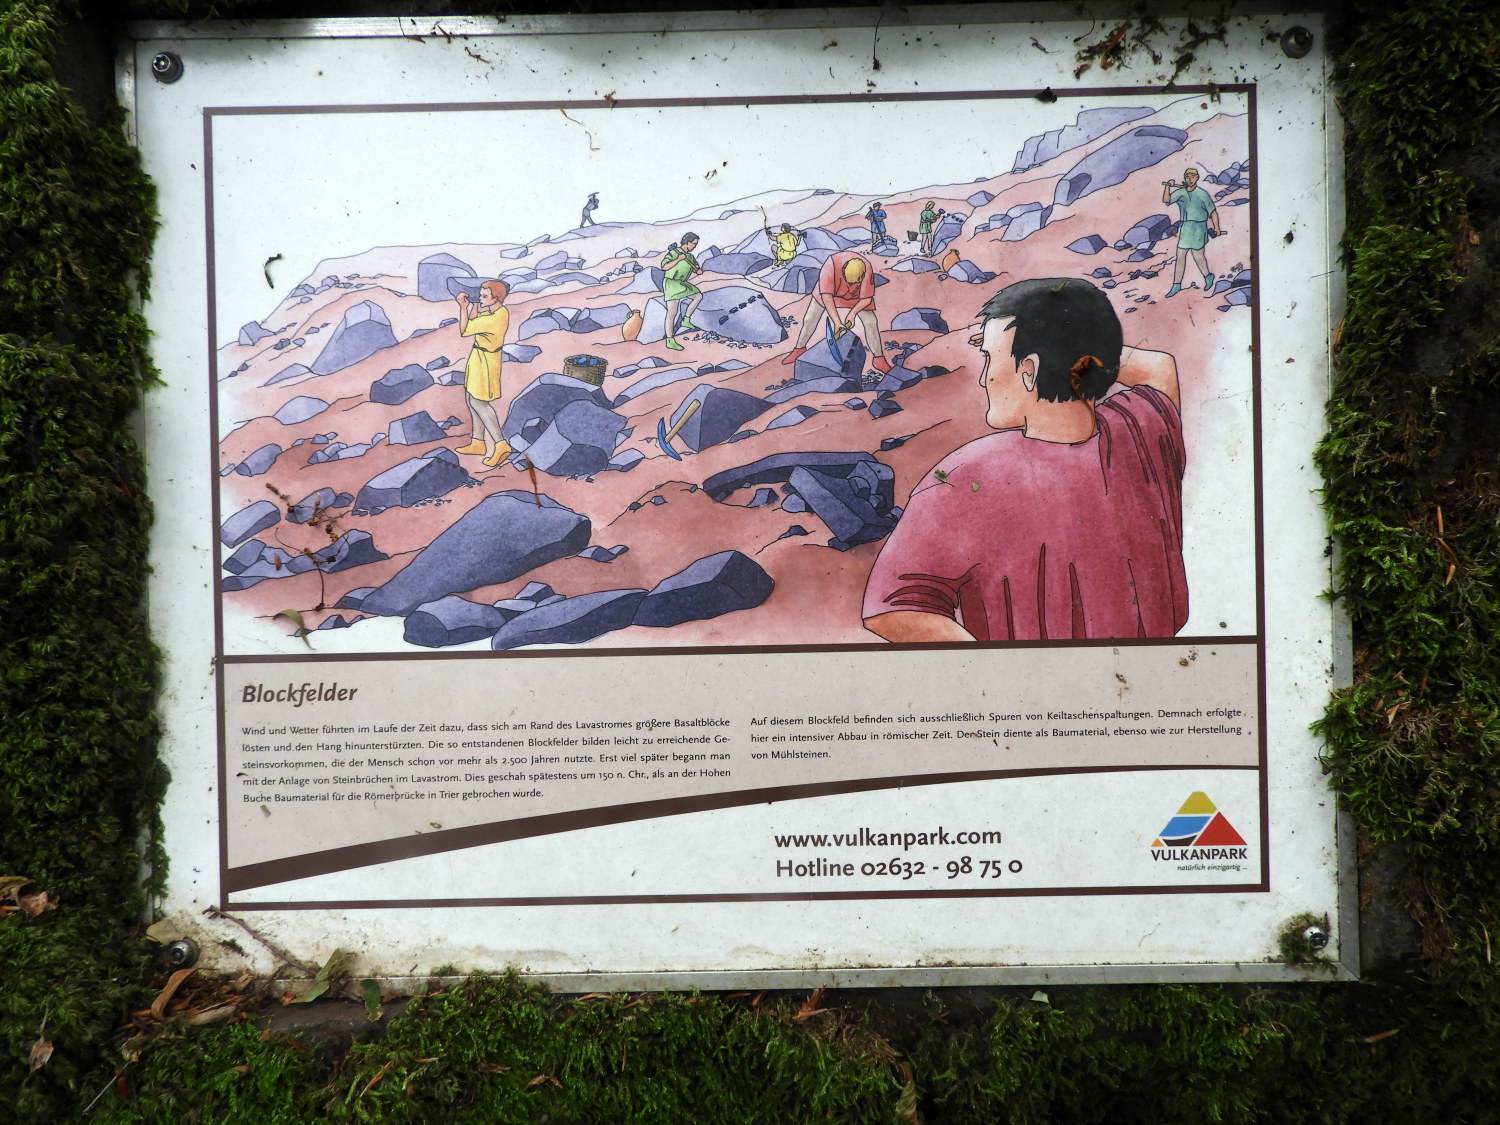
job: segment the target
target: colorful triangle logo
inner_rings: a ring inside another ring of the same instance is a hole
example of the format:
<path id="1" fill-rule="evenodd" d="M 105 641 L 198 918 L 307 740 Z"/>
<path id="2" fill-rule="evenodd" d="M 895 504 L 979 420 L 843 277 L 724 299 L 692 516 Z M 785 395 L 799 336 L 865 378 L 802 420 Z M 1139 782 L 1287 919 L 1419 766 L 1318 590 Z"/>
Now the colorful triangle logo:
<path id="1" fill-rule="evenodd" d="M 1244 846 L 1246 841 L 1206 794 L 1195 790 L 1162 829 L 1152 843 L 1153 848 L 1179 848 L 1221 846 Z"/>

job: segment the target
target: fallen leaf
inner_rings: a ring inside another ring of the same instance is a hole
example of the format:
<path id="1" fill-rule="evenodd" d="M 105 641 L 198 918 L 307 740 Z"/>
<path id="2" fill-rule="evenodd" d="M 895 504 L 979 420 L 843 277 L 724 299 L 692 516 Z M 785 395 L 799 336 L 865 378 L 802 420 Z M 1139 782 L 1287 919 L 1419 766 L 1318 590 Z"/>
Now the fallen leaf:
<path id="1" fill-rule="evenodd" d="M 54 1046 L 52 1042 L 45 1038 L 39 1038 L 33 1044 L 30 1050 L 28 1063 L 30 1072 L 34 1072 L 47 1064 L 53 1054 Z"/>
<path id="2" fill-rule="evenodd" d="M 150 1015 L 158 1021 L 165 1019 L 166 1009 L 176 991 L 185 980 L 197 971 L 193 967 L 176 970 L 169 978 L 167 983 L 155 999 L 150 1008 Z"/>
<path id="3" fill-rule="evenodd" d="M 168 919 L 160 919 L 147 928 L 146 935 L 149 939 L 159 944 L 166 945 L 178 940 L 184 936 Z"/>
<path id="4" fill-rule="evenodd" d="M 373 978 L 363 978 L 360 983 L 362 999 L 364 1003 L 367 1020 L 378 1021 L 384 1016 L 381 1007 L 381 993 L 378 981 Z"/>
<path id="5" fill-rule="evenodd" d="M 238 1003 L 230 1002 L 187 1013 L 186 1020 L 187 1025 L 198 1027 L 211 1025 L 229 1019 L 239 1011 Z"/>
<path id="6" fill-rule="evenodd" d="M 327 993 L 331 986 L 348 973 L 347 967 L 350 955 L 346 950 L 336 949 L 317 973 L 311 986 L 301 995 L 295 998 L 292 1003 L 308 1003 Z"/>
<path id="7" fill-rule="evenodd" d="M 898 1119 L 906 1125 L 921 1125 L 917 1107 L 917 1093 L 913 1070 L 909 1063 L 903 1061 L 899 1064 L 903 1083 L 896 1109 Z"/>
<path id="8" fill-rule="evenodd" d="M 284 609 L 272 615 L 271 620 L 284 616 L 296 626 L 296 635 L 310 650 L 312 646 L 308 638 L 310 631 L 306 626 L 301 613 L 293 609 Z"/>
<path id="9" fill-rule="evenodd" d="M 247 1064 L 243 1064 L 231 1068 L 236 1072 L 243 1074 L 249 1074 L 251 1067 Z"/>
<path id="10" fill-rule="evenodd" d="M 1398 1034 L 1400 1029 L 1391 1029 L 1386 1031 L 1368 1036 L 1364 1038 L 1364 1042 L 1372 1044 Z"/>
<path id="11" fill-rule="evenodd" d="M 0 897 L 8 897 L 18 902 L 17 893 L 21 888 L 31 884 L 32 880 L 28 877 L 20 876 L 6 875 L 0 877 Z"/>
<path id="12" fill-rule="evenodd" d="M 393 1059 L 386 1062 L 382 1068 L 376 1073 L 362 1089 L 359 1096 L 361 1097 L 368 1092 L 385 1077 L 393 1065 L 395 1060 Z"/>
<path id="13" fill-rule="evenodd" d="M 21 909 L 30 917 L 37 917 L 46 911 L 56 908 L 56 901 L 52 899 L 46 891 L 41 891 L 34 894 L 17 894 L 16 898 Z"/>
<path id="14" fill-rule="evenodd" d="M 539 1074 L 532 1079 L 528 1081 L 525 1088 L 529 1089 L 545 1082 L 548 1080 L 548 1076 L 544 1074 Z"/>
<path id="15" fill-rule="evenodd" d="M 480 1072 L 487 1073 L 508 1073 L 511 1068 L 497 1064 L 488 1062 L 481 1062 L 477 1064 Z"/>
<path id="16" fill-rule="evenodd" d="M 824 986 L 819 986 L 803 1001 L 798 1011 L 794 1016 L 795 1020 L 801 1021 L 823 1013 L 828 1010 L 818 1006 L 822 1001 L 826 990 Z"/>

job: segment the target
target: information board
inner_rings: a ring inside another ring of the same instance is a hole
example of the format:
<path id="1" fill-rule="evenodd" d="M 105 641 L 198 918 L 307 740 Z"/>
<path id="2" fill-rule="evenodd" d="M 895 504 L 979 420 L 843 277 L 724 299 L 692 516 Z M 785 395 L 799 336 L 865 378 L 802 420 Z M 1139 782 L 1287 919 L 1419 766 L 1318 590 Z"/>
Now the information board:
<path id="1" fill-rule="evenodd" d="M 1333 971 L 1352 958 L 1335 815 L 1308 729 L 1341 670 L 1312 455 L 1326 387 L 1336 183 L 1316 20 L 1256 17 L 1223 24 L 1223 43 L 1180 66 L 1184 26 L 1133 33 L 1128 22 L 970 23 L 941 12 L 905 18 L 644 17 L 503 24 L 389 21 L 139 30 L 126 80 L 165 219 L 149 313 L 167 386 L 146 403 L 153 488 L 160 507 L 154 612 L 169 659 L 171 911 L 211 934 L 229 912 L 289 942 L 360 946 L 386 976 L 453 962 L 579 981 L 939 981 L 1287 975 L 1275 952 L 1286 928 L 1326 932 Z"/>

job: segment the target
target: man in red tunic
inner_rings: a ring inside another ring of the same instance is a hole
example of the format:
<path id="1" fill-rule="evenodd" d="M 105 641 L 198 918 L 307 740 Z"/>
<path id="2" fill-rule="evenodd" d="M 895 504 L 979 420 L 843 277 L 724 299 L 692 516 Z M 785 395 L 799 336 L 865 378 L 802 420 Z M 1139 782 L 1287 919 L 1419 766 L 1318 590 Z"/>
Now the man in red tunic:
<path id="1" fill-rule="evenodd" d="M 822 265 L 816 289 L 805 307 L 796 347 L 782 359 L 782 364 L 791 365 L 806 352 L 814 332 L 826 316 L 835 333 L 841 334 L 856 327 L 870 353 L 872 367 L 883 374 L 890 371 L 890 363 L 885 359 L 875 311 L 875 275 L 863 255 L 848 251 L 832 253 Z"/>
<path id="2" fill-rule="evenodd" d="M 1122 347 L 1121 325 L 1106 295 L 1085 280 L 1052 278 L 1018 282 L 997 293 L 982 309 L 983 329 L 973 340 L 985 358 L 980 380 L 988 399 L 986 423 L 999 432 L 977 439 L 949 455 L 913 489 L 908 506 L 871 570 L 862 610 L 866 627 L 891 642 L 1172 637 L 1187 623 L 1188 593 L 1182 555 L 1181 484 L 1185 462 L 1176 361 L 1169 354 Z"/>

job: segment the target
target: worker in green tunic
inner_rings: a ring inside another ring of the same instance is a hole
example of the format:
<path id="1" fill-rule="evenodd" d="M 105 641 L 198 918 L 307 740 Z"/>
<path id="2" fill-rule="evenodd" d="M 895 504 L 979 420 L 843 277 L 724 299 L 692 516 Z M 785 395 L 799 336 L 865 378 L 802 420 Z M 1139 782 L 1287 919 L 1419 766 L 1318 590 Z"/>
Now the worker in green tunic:
<path id="1" fill-rule="evenodd" d="M 665 332 L 665 347 L 671 350 L 683 350 L 683 346 L 674 339 L 678 327 L 691 331 L 698 330 L 691 320 L 691 316 L 702 296 L 701 290 L 689 280 L 694 275 L 702 272 L 693 253 L 699 241 L 699 236 L 691 231 L 684 234 L 680 242 L 672 244 L 659 263 L 663 273 L 663 294 L 666 305 Z M 688 301 L 679 326 L 678 321 L 679 306 L 685 297 Z"/>
<path id="2" fill-rule="evenodd" d="M 1179 207 L 1178 252 L 1175 259 L 1173 282 L 1164 296 L 1171 297 L 1180 292 L 1187 259 L 1190 255 L 1203 276 L 1203 287 L 1207 295 L 1212 295 L 1215 276 L 1209 269 L 1204 251 L 1211 233 L 1216 237 L 1222 233 L 1216 206 L 1209 192 L 1198 185 L 1199 173 L 1194 167 L 1184 170 L 1182 185 L 1171 179 L 1163 183 L 1162 203 Z"/>
<path id="3" fill-rule="evenodd" d="M 502 348 L 509 321 L 509 313 L 503 303 L 508 294 L 508 286 L 503 281 L 491 280 L 480 284 L 477 304 L 462 290 L 457 295 L 459 333 L 474 340 L 465 368 L 465 390 L 472 423 L 471 442 L 455 451 L 460 454 L 473 455 L 485 454 L 483 464 L 496 467 L 512 450 L 502 435 L 500 421 L 495 403 L 501 397 Z"/>

